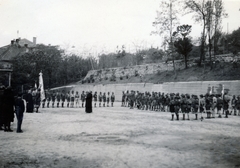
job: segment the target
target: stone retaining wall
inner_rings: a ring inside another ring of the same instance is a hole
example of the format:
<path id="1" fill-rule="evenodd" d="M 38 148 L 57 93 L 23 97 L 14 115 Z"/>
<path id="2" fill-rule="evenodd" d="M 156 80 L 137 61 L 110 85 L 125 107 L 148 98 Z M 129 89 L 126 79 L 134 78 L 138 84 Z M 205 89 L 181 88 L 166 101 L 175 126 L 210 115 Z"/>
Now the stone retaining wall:
<path id="1" fill-rule="evenodd" d="M 187 94 L 185 93 L 201 95 L 199 94 L 206 94 L 212 87 L 212 92 L 215 93 L 221 93 L 223 87 L 224 85 L 224 91 L 228 93 L 228 95 L 240 95 L 240 80 L 235 80 L 237 81 L 205 81 L 183 82 L 172 82 L 160 84 L 145 83 L 140 83 L 118 84 L 113 84 L 101 85 L 103 84 L 95 85 L 76 85 L 70 89 L 76 91 L 80 93 L 83 91 L 87 91 L 91 90 L 93 92 L 97 91 L 98 93 L 101 92 L 114 92 L 116 97 L 116 101 L 121 101 L 122 91 L 127 91 L 127 90 L 131 91 L 131 90 L 143 92 L 147 91 L 150 92 L 155 91 L 153 92 L 175 93 L 180 93 Z"/>

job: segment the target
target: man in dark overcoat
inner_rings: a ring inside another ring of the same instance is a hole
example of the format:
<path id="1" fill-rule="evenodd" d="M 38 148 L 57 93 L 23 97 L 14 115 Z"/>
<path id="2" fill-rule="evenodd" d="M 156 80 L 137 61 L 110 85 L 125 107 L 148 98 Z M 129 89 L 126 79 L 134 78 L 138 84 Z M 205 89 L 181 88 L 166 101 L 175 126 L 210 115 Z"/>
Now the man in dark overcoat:
<path id="1" fill-rule="evenodd" d="M 85 111 L 87 113 L 92 113 L 92 95 L 91 90 L 89 93 L 88 91 L 86 98 Z"/>
<path id="2" fill-rule="evenodd" d="M 0 85 L 0 130 L 3 130 L 2 125 L 3 127 L 3 115 L 2 117 L 3 107 L 2 108 L 3 101 L 4 89 L 5 89 L 3 85 L 1 83 Z"/>
<path id="3" fill-rule="evenodd" d="M 4 127 L 4 131 L 7 132 L 11 132 L 14 130 L 11 130 L 10 125 L 10 123 L 14 121 L 14 96 L 11 88 L 9 86 L 8 88 L 4 90 L 3 100 L 2 109 L 2 116 Z"/>
<path id="4" fill-rule="evenodd" d="M 33 91 L 29 90 L 25 97 L 26 102 L 27 106 L 26 104 L 27 108 L 26 106 L 26 112 L 32 113 L 34 108 L 34 106 L 32 92 Z"/>

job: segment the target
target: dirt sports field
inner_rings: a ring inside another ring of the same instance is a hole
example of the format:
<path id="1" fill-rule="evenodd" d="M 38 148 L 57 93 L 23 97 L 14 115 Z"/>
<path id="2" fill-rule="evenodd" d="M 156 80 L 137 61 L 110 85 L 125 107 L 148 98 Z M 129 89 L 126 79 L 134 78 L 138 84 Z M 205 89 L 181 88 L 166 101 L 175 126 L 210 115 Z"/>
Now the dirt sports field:
<path id="1" fill-rule="evenodd" d="M 208 119 L 195 121 L 193 115 L 191 121 L 170 121 L 170 113 L 164 112 L 140 111 L 136 109 L 132 110 L 120 106 L 120 104 L 115 104 L 116 107 L 94 108 L 93 114 L 86 114 L 83 108 L 48 108 L 40 109 L 40 113 L 25 113 L 23 124 L 23 129 L 24 133 L 20 134 L 0 131 L 0 168 L 15 168 L 19 167 L 26 168 L 45 168 L 50 167 L 63 168 L 93 168 L 97 167 L 102 168 L 206 168 L 229 168 L 240 167 L 240 116 L 231 116 L 227 119 L 223 118 Z M 16 131 L 16 119 L 11 127 Z"/>

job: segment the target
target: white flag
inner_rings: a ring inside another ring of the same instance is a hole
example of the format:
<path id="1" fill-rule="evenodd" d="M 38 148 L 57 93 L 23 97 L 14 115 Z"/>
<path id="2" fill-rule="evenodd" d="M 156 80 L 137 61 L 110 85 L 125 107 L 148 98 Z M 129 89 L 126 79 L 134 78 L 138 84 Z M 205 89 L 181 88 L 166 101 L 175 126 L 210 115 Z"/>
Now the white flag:
<path id="1" fill-rule="evenodd" d="M 212 92 L 212 88 L 211 86 L 209 93 L 211 96 Z"/>
<path id="2" fill-rule="evenodd" d="M 223 86 L 222 91 L 222 95 L 224 95 L 224 85 L 221 86 Z"/>
<path id="3" fill-rule="evenodd" d="M 43 75 L 41 71 L 39 74 L 39 83 L 40 95 L 41 101 L 45 99 L 45 95 L 44 88 L 43 79 L 42 75 Z"/>

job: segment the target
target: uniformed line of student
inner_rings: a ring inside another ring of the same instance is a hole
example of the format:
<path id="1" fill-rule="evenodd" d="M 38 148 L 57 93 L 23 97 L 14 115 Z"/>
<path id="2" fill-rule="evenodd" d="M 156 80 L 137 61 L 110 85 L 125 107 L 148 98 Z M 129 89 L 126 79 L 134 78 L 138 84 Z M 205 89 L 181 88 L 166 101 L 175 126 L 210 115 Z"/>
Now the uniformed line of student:
<path id="1" fill-rule="evenodd" d="M 222 94 L 210 94 L 212 95 L 206 94 L 205 96 L 201 95 L 199 99 L 197 95 L 182 94 L 181 95 L 172 93 L 164 95 L 164 93 L 156 92 L 152 92 L 152 94 L 149 92 L 142 93 L 133 91 L 125 93 L 123 90 L 122 97 L 122 106 L 128 107 L 132 108 L 137 107 L 138 109 L 156 111 L 167 111 L 172 113 L 172 120 L 174 120 L 174 114 L 176 115 L 176 119 L 179 120 L 179 113 L 183 113 L 183 120 L 185 120 L 185 115 L 187 115 L 187 120 L 190 120 L 189 113 L 191 112 L 195 114 L 196 120 L 198 119 L 198 113 L 201 113 L 201 121 L 203 118 L 202 113 L 206 113 L 208 118 L 215 118 L 215 114 L 217 113 L 219 118 L 222 117 L 222 114 L 225 114 L 226 119 L 230 113 L 230 116 L 233 111 L 235 115 L 240 115 L 240 95 L 236 98 L 234 95 L 231 102 L 232 108 L 231 112 L 229 112 L 229 107 L 230 99 L 228 95 L 224 95 L 222 100 Z"/>
<path id="2" fill-rule="evenodd" d="M 78 108 L 82 107 L 83 108 L 85 107 L 86 97 L 87 95 L 85 91 L 82 91 L 81 95 L 79 95 L 78 91 L 74 92 L 74 90 L 70 91 L 69 90 L 66 94 L 64 90 L 62 92 L 54 91 L 46 91 L 45 97 L 46 97 L 45 101 L 43 101 L 42 106 L 44 108 L 46 103 L 46 106 L 49 108 L 51 104 L 51 107 L 55 107 L 55 101 L 56 103 L 56 107 L 63 107 L 65 106 L 65 102 L 67 103 L 66 106 L 71 108 L 75 107 Z M 110 104 L 110 100 L 112 108 L 115 100 L 115 96 L 113 92 L 111 96 L 109 91 L 106 96 L 105 91 L 102 95 L 101 91 L 98 96 L 96 91 L 93 96 L 94 106 L 95 107 L 97 107 L 97 101 L 99 102 L 99 106 L 100 108 L 102 104 L 104 108 L 105 107 L 110 107 L 109 102 Z"/>
<path id="3" fill-rule="evenodd" d="M 99 92 L 99 96 L 96 91 L 93 96 L 94 106 L 95 107 L 97 107 L 97 102 L 99 103 L 98 106 L 101 107 L 110 107 L 110 101 L 111 103 L 111 107 L 113 107 L 115 100 L 115 95 L 113 91 L 111 95 L 110 96 L 110 92 L 107 92 L 107 95 L 105 92 L 101 93 L 103 92 Z"/>

